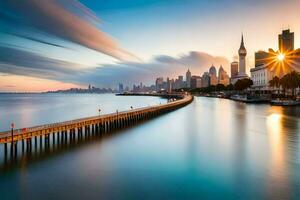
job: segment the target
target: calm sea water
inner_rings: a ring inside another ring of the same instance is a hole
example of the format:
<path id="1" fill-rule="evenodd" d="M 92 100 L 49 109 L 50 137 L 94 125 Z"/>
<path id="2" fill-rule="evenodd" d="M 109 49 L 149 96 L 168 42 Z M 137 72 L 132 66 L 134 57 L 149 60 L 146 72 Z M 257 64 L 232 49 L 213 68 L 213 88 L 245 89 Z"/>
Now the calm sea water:
<path id="1" fill-rule="evenodd" d="M 11 123 L 14 123 L 16 128 L 21 128 L 70 120 L 92 116 L 99 115 L 99 109 L 101 109 L 100 114 L 104 114 L 116 112 L 116 110 L 120 111 L 129 110 L 132 105 L 134 108 L 143 107 L 151 105 L 156 105 L 160 103 L 165 103 L 166 99 L 155 97 L 116 96 L 113 94 L 0 94 L 0 131 L 6 131 L 10 129 Z"/>
<path id="2" fill-rule="evenodd" d="M 33 162 L 25 161 L 18 167 L 8 171 L 0 171 L 0 189 L 1 199 L 299 199 L 300 195 L 300 108 L 293 107 L 285 108 L 266 105 L 248 105 L 228 100 L 198 97 L 190 105 L 128 129 L 122 130 L 110 137 L 103 138 L 74 148 L 66 149 L 60 153 L 47 156 Z M 15 112 L 14 116 L 19 116 L 20 124 L 24 119 L 31 123 L 38 123 L 78 117 L 97 113 L 95 109 L 100 101 L 103 108 L 107 106 L 107 112 L 120 108 L 126 109 L 131 104 L 141 105 L 148 101 L 152 103 L 159 103 L 162 99 L 150 97 L 117 97 L 109 95 L 81 95 L 77 97 L 49 95 L 51 106 L 46 98 L 40 97 L 36 100 L 24 100 L 25 106 L 19 105 L 19 108 L 25 107 L 21 113 Z M 8 105 L 17 104 L 18 100 L 9 101 L 7 96 L 6 106 L 1 103 L 1 110 L 5 110 L 9 114 Z M 78 112 L 76 104 L 82 106 Z M 29 111 L 33 115 L 23 115 Z"/>

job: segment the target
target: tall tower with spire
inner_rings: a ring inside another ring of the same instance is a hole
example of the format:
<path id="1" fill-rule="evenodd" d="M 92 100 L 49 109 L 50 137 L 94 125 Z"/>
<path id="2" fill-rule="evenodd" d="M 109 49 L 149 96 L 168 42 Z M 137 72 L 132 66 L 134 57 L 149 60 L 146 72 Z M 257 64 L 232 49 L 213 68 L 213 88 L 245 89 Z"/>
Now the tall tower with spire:
<path id="1" fill-rule="evenodd" d="M 244 45 L 243 33 L 242 35 L 240 47 L 238 52 L 239 54 L 239 76 L 245 76 L 246 74 L 246 58 L 245 60 L 247 53 L 247 51 Z"/>

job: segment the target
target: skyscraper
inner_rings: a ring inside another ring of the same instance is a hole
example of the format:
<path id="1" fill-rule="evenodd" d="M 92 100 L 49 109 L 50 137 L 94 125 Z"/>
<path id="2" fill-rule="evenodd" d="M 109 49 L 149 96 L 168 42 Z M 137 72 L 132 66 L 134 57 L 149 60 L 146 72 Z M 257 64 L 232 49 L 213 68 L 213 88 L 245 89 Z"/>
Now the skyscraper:
<path id="1" fill-rule="evenodd" d="M 186 87 L 189 88 L 191 87 L 191 73 L 188 68 L 188 71 L 186 73 Z"/>
<path id="2" fill-rule="evenodd" d="M 216 68 L 212 65 L 209 70 L 210 81 L 210 85 L 217 85 L 218 84 L 218 80 L 217 75 Z"/>
<path id="3" fill-rule="evenodd" d="M 156 90 L 157 91 L 159 91 L 163 89 L 163 77 L 160 77 L 156 79 L 156 84 L 155 82 Z"/>
<path id="4" fill-rule="evenodd" d="M 247 76 L 246 73 L 246 58 L 245 60 L 247 53 L 247 51 L 244 45 L 244 43 L 243 34 L 242 37 L 240 47 L 238 52 L 239 54 L 239 76 Z"/>
<path id="5" fill-rule="evenodd" d="M 278 42 L 279 52 L 283 53 L 287 51 L 293 51 L 294 49 L 294 34 L 292 31 L 291 33 L 289 29 L 285 30 L 283 30 L 281 35 L 280 33 L 278 37 Z"/>
<path id="6" fill-rule="evenodd" d="M 199 76 L 192 76 L 191 79 L 191 88 L 193 89 L 202 87 L 201 86 L 201 77 Z"/>
<path id="7" fill-rule="evenodd" d="M 210 86 L 210 76 L 208 72 L 204 72 L 204 73 L 201 80 L 202 80 L 201 83 L 201 87 L 206 87 Z"/>
<path id="8" fill-rule="evenodd" d="M 229 77 L 227 73 L 223 68 L 222 65 L 221 65 L 218 72 L 218 83 L 220 84 L 222 84 L 226 86 L 230 83 L 228 82 L 230 82 Z"/>
<path id="9" fill-rule="evenodd" d="M 232 62 L 231 65 L 231 78 L 237 77 L 238 75 L 238 62 L 234 61 L 236 62 Z"/>

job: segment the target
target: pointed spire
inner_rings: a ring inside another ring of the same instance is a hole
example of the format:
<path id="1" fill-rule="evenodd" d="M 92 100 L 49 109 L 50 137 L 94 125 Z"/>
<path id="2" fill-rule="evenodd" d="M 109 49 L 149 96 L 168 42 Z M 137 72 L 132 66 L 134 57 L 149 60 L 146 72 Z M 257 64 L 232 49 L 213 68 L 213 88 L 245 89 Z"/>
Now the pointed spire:
<path id="1" fill-rule="evenodd" d="M 245 49 L 243 36 L 243 32 L 242 34 L 241 41 L 240 49 Z"/>

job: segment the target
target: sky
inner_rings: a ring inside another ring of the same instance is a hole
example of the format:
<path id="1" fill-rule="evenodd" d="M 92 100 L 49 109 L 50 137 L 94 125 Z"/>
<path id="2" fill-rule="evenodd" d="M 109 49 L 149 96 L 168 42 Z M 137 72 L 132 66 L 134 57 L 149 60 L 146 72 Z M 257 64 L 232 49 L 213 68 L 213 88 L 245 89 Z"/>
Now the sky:
<path id="1" fill-rule="evenodd" d="M 277 36 L 284 29 L 290 28 L 295 34 L 295 47 L 300 48 L 300 0 L 294 0 L 183 0 L 89 0 L 48 0 L 44 1 L 36 0 L 0 0 L 0 92 L 36 92 L 61 89 L 67 89 L 71 87 L 85 87 L 89 84 L 99 87 L 109 87 L 116 88 L 119 82 L 129 85 L 142 83 L 147 84 L 153 84 L 156 77 L 160 76 L 174 78 L 179 75 L 184 75 L 189 67 L 193 75 L 202 75 L 212 64 L 218 68 L 221 64 L 230 75 L 230 62 L 237 60 L 237 53 L 240 43 L 242 32 L 247 50 L 247 68 L 248 74 L 254 63 L 254 51 L 271 49 L 277 49 Z"/>

